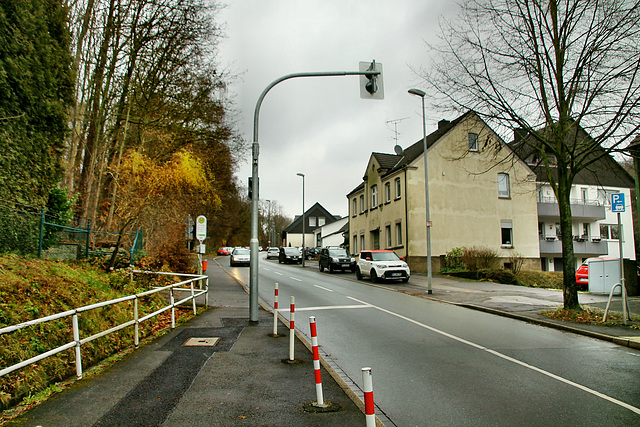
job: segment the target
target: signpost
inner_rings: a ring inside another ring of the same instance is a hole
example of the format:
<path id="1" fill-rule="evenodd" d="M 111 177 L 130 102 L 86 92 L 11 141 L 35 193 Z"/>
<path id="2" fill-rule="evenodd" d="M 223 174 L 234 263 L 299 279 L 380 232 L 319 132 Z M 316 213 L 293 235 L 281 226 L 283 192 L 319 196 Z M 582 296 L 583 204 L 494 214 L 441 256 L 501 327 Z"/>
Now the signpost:
<path id="1" fill-rule="evenodd" d="M 196 237 L 199 242 L 198 249 L 197 248 L 198 258 L 202 267 L 202 256 L 205 252 L 205 246 L 203 243 L 207 236 L 207 218 L 203 215 L 201 215 L 196 218 Z"/>
<path id="2" fill-rule="evenodd" d="M 625 193 L 613 193 L 611 196 L 611 208 L 612 212 L 617 213 L 619 240 L 620 272 L 620 281 L 623 309 L 624 325 L 627 325 L 628 317 L 630 320 L 630 314 L 628 308 L 627 295 L 624 274 L 623 249 L 623 237 L 624 235 L 621 220 L 621 213 L 625 212 Z M 609 305 L 608 303 L 605 311 L 604 320 L 606 321 L 607 312 L 608 312 Z M 609 301 L 612 299 L 610 294 Z M 611 291 L 612 295 L 614 287 Z"/>

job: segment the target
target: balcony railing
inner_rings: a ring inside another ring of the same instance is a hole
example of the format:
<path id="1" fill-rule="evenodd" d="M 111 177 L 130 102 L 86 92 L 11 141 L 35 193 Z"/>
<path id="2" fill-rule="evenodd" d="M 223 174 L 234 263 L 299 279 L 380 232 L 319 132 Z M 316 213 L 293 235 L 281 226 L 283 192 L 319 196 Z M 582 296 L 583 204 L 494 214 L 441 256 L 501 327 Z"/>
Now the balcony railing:
<path id="1" fill-rule="evenodd" d="M 574 254 L 579 255 L 607 255 L 608 251 L 607 242 L 597 238 L 593 238 L 574 236 L 574 240 L 573 244 L 574 250 Z M 546 237 L 544 238 L 540 238 L 539 245 L 540 243 L 540 254 L 562 254 L 562 242 L 558 239 L 554 237 Z"/>
<path id="2" fill-rule="evenodd" d="M 598 201 L 587 201 L 579 199 L 570 199 L 572 217 L 575 219 L 582 219 L 597 220 L 604 219 L 606 215 L 605 206 L 604 204 Z M 555 198 L 539 198 L 537 203 L 538 217 L 552 217 L 559 218 L 559 207 Z"/>

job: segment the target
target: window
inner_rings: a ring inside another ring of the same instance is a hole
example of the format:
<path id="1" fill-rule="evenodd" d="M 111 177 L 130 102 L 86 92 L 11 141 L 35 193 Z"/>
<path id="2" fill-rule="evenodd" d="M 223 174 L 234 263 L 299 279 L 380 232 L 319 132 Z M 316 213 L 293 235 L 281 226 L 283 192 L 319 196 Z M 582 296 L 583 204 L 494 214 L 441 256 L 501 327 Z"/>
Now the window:
<path id="1" fill-rule="evenodd" d="M 590 230 L 590 223 L 583 223 L 583 230 L 582 237 L 588 239 L 590 236 L 591 235 Z"/>
<path id="2" fill-rule="evenodd" d="M 353 254 L 357 254 L 358 252 L 358 243 L 357 236 L 355 233 L 353 236 L 353 248 L 352 252 Z"/>
<path id="3" fill-rule="evenodd" d="M 392 244 L 391 225 L 386 225 L 385 228 L 386 248 L 391 248 Z"/>
<path id="4" fill-rule="evenodd" d="M 617 224 L 600 224 L 600 230 L 601 238 L 604 239 L 617 240 L 621 237 L 620 236 L 619 228 Z"/>
<path id="5" fill-rule="evenodd" d="M 501 243 L 502 247 L 513 247 L 512 224 L 512 220 L 501 220 Z"/>
<path id="6" fill-rule="evenodd" d="M 371 188 L 371 209 L 375 209 L 376 208 L 378 204 L 377 185 L 373 185 Z"/>
<path id="7" fill-rule="evenodd" d="M 316 217 L 310 217 L 308 218 L 309 226 L 311 227 L 315 227 L 316 225 Z"/>
<path id="8" fill-rule="evenodd" d="M 391 201 L 391 186 L 390 182 L 386 182 L 384 186 L 385 196 L 385 202 L 387 203 Z"/>
<path id="9" fill-rule="evenodd" d="M 324 217 L 318 217 L 318 226 L 324 226 L 326 222 L 326 218 Z"/>
<path id="10" fill-rule="evenodd" d="M 360 195 L 360 213 L 364 213 L 365 209 L 365 202 L 364 195 Z"/>
<path id="11" fill-rule="evenodd" d="M 396 178 L 395 181 L 395 199 L 399 199 L 401 196 L 401 187 L 400 178 Z"/>
<path id="12" fill-rule="evenodd" d="M 499 197 L 502 198 L 509 198 L 510 196 L 509 175 L 506 173 L 498 173 L 498 185 Z"/>
<path id="13" fill-rule="evenodd" d="M 360 237 L 360 250 L 362 251 L 364 249 L 365 245 L 365 238 L 364 234 L 361 234 Z"/>
<path id="14" fill-rule="evenodd" d="M 469 133 L 468 136 L 468 145 L 469 151 L 478 151 L 478 135 L 474 133 Z"/>
<path id="15" fill-rule="evenodd" d="M 395 225 L 396 242 L 397 246 L 403 245 L 402 244 L 403 241 L 402 236 L 402 227 L 400 222 L 397 222 Z"/>
<path id="16" fill-rule="evenodd" d="M 357 214 L 357 198 L 355 198 L 353 199 L 352 212 L 352 216 L 356 216 Z"/>

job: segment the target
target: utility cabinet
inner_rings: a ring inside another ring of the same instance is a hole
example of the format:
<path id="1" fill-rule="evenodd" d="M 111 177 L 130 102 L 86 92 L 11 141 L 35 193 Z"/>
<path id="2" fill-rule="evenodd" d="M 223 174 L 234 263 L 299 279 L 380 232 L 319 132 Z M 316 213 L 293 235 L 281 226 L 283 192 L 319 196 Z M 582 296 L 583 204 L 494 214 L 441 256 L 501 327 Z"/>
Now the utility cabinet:
<path id="1" fill-rule="evenodd" d="M 620 283 L 620 261 L 617 259 L 593 259 L 588 262 L 588 289 L 590 293 L 599 294 L 604 294 L 609 295 L 615 284 Z M 620 288 L 619 286 L 614 294 L 615 295 L 621 295 Z"/>

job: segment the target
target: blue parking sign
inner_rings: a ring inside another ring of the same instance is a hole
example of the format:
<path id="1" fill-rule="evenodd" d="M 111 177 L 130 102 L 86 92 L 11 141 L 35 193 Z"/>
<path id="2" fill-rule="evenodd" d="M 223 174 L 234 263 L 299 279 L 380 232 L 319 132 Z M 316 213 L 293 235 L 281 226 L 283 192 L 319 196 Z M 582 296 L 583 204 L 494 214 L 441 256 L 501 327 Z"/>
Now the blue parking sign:
<path id="1" fill-rule="evenodd" d="M 611 194 L 611 202 L 612 212 L 616 213 L 621 212 L 625 212 L 625 200 L 624 193 L 613 193 L 615 194 Z"/>

